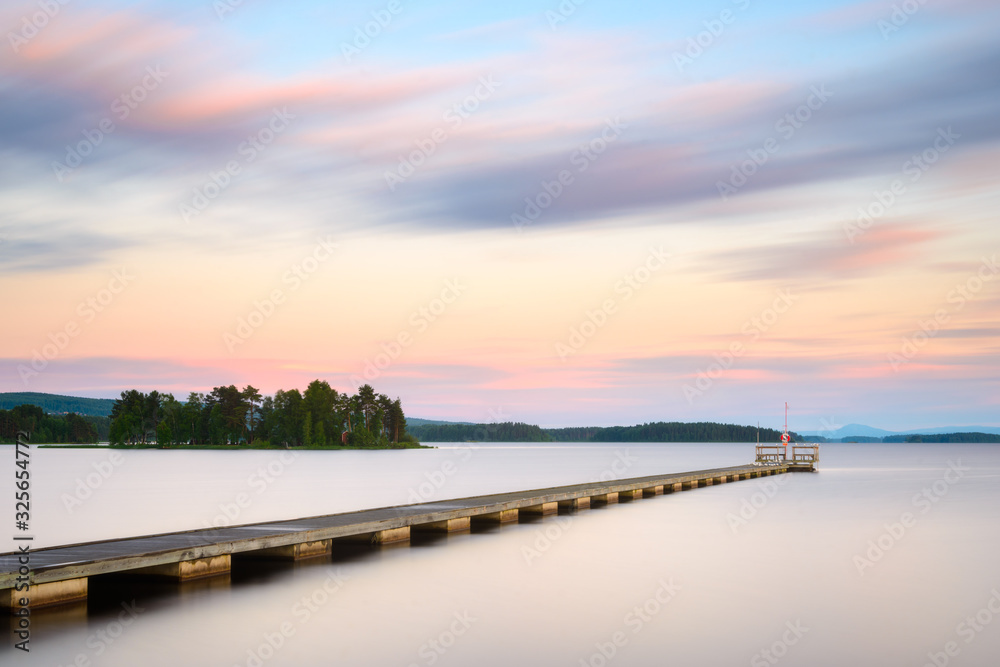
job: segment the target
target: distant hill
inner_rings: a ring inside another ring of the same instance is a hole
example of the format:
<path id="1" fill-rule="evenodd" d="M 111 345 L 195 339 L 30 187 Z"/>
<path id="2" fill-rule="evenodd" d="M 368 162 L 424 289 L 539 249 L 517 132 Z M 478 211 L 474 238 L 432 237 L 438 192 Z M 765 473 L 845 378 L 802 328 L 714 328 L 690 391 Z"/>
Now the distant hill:
<path id="1" fill-rule="evenodd" d="M 1000 435 L 1000 427 L 978 426 L 951 426 L 899 431 L 890 431 L 859 424 L 850 424 L 834 430 L 820 431 L 801 431 L 802 435 L 811 436 L 820 436 L 832 440 L 861 437 L 874 438 L 883 438 L 891 436 L 910 435 L 929 435 L 967 433 L 982 433 Z"/>
<path id="2" fill-rule="evenodd" d="M 424 419 L 412 417 L 406 417 L 407 427 L 418 427 L 430 425 L 472 424 L 470 422 L 458 422 Z"/>
<path id="3" fill-rule="evenodd" d="M 0 394 L 0 409 L 8 410 L 22 404 L 35 405 L 43 409 L 46 413 L 61 414 L 72 412 L 84 416 L 97 416 L 106 417 L 110 415 L 115 401 L 111 399 L 98 399 L 67 396 L 34 392 L 8 392 Z"/>

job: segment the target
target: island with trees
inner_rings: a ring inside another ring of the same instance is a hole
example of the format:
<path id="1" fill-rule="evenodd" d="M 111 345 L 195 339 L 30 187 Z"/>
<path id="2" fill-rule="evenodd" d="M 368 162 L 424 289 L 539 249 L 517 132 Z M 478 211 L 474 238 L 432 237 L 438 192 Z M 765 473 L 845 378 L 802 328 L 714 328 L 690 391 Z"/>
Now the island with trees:
<path id="1" fill-rule="evenodd" d="M 313 380 L 302 393 L 297 389 L 277 391 L 274 396 L 262 396 L 258 389 L 250 385 L 240 389 L 233 385 L 216 387 L 209 393 L 190 392 L 185 402 L 179 401 L 172 394 L 155 391 L 144 393 L 134 389 L 123 392 L 112 408 L 109 439 L 111 446 L 136 447 L 206 448 L 210 447 L 287 448 L 295 447 L 317 449 L 362 448 L 408 448 L 421 446 L 407 430 L 405 417 L 400 401 L 378 393 L 369 385 L 362 385 L 355 394 L 337 392 L 327 381 Z"/>

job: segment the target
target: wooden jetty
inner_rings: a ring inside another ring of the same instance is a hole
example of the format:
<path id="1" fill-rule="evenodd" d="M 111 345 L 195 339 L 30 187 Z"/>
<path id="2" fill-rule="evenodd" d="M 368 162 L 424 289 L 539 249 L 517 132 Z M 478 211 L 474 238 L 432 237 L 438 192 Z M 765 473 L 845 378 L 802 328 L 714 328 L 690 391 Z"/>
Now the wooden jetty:
<path id="1" fill-rule="evenodd" d="M 598 482 L 366 510 L 281 521 L 101 541 L 33 550 L 26 556 L 15 553 L 0 554 L 0 607 L 12 611 L 86 600 L 89 578 L 109 575 L 151 577 L 181 581 L 229 573 L 233 558 L 293 560 L 328 555 L 336 542 L 359 542 L 377 545 L 409 540 L 412 533 L 460 531 L 478 523 L 504 523 L 518 520 L 522 516 L 543 515 L 742 480 L 785 473 L 815 471 L 819 446 L 809 445 L 790 460 L 778 460 L 769 450 L 758 448 L 757 463 L 750 465 Z"/>

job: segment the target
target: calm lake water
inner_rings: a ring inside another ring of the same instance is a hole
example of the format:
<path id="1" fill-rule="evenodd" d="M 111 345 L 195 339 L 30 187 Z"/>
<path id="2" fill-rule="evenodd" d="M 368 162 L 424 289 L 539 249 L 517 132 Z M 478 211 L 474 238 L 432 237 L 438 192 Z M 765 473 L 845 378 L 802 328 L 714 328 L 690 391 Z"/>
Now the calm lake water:
<path id="1" fill-rule="evenodd" d="M 340 554 L 334 558 L 263 567 L 235 565 L 231 576 L 182 585 L 107 585 L 94 580 L 89 604 L 34 614 L 30 655 L 11 649 L 10 634 L 0 650 L 3 665 L 415 665 L 540 666 L 767 665 L 929 665 L 996 666 L 1000 654 L 1000 447 L 968 445 L 830 445 L 822 445 L 820 472 L 738 482 L 394 547 Z M 433 450 L 312 452 L 135 451 L 113 456 L 108 450 L 32 450 L 34 546 L 253 522 L 588 481 L 744 464 L 753 458 L 753 445 L 638 444 L 454 445 Z M 1 497 L 13 498 L 10 474 L 0 481 Z M 12 467 L 13 452 L 4 446 L 0 458 Z"/>

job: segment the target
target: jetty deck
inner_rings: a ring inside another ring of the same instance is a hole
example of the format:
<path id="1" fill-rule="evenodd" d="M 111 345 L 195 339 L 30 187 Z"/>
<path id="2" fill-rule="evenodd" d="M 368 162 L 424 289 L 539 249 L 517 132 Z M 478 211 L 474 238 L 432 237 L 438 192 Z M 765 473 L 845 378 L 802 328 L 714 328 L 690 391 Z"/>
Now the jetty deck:
<path id="1" fill-rule="evenodd" d="M 12 610 L 68 603 L 86 599 L 89 577 L 111 575 L 154 577 L 180 581 L 229 573 L 233 558 L 292 560 L 327 555 L 337 541 L 382 544 L 409 540 L 412 533 L 466 531 L 473 523 L 504 523 L 518 520 L 522 516 L 550 514 L 713 485 L 790 472 L 813 472 L 816 461 L 783 461 L 763 461 L 750 465 L 605 481 L 357 511 L 313 517 L 92 542 L 33 550 L 25 557 L 16 553 L 0 554 L 0 607 Z"/>

